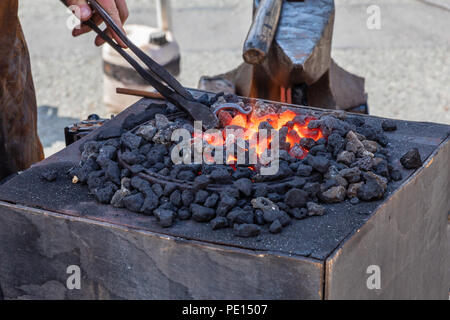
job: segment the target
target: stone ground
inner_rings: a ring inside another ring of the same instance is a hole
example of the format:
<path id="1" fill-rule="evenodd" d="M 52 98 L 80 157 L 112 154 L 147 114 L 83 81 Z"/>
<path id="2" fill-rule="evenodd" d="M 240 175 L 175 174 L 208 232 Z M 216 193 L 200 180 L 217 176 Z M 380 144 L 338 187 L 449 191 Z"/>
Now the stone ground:
<path id="1" fill-rule="evenodd" d="M 336 0 L 336 16 L 332 55 L 341 66 L 365 78 L 371 114 L 400 119 L 437 122 L 450 124 L 450 33 L 450 8 L 448 0 Z M 101 50 L 93 45 L 93 34 L 73 40 L 65 23 L 70 16 L 61 5 L 55 4 L 55 0 L 21 0 L 20 5 L 20 16 L 30 50 L 39 110 L 39 131 L 47 156 L 64 147 L 63 127 L 85 117 L 93 112 L 108 117 L 108 113 L 102 103 L 102 75 Z M 252 1 L 232 0 L 172 0 L 172 6 L 175 35 L 180 45 L 182 54 L 182 70 L 180 79 L 185 86 L 196 87 L 200 75 L 215 75 L 236 67 L 242 60 L 241 55 L 242 45 L 250 24 Z M 156 26 L 155 3 L 148 0 L 128 0 L 131 14 L 129 22 Z M 366 25 L 368 15 L 366 10 L 371 5 L 377 5 L 381 10 L 381 30 L 369 30 Z"/>

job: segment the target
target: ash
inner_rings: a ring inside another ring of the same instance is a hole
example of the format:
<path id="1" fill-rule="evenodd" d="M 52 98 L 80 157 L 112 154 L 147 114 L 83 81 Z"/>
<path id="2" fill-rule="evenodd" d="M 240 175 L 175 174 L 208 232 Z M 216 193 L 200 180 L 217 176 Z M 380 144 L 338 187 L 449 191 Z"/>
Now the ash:
<path id="1" fill-rule="evenodd" d="M 280 149 L 279 173 L 271 176 L 260 176 L 257 169 L 246 166 L 191 164 L 173 164 L 170 155 L 175 146 L 171 139 L 172 132 L 176 129 L 183 128 L 193 132 L 192 122 L 171 105 L 161 105 L 151 104 L 143 114 L 129 116 L 120 128 L 102 128 L 94 139 L 84 143 L 80 149 L 82 157 L 79 166 L 71 169 L 69 174 L 72 181 L 85 184 L 98 202 L 146 215 L 154 215 L 162 227 L 169 227 L 184 220 L 192 219 L 200 223 L 208 223 L 213 230 L 228 228 L 238 237 L 255 237 L 265 229 L 272 233 L 279 233 L 288 225 L 298 220 L 326 214 L 326 208 L 322 205 L 348 201 L 354 205 L 362 201 L 373 201 L 382 199 L 390 181 L 402 179 L 400 171 L 392 165 L 389 153 L 386 148 L 388 141 L 384 131 L 391 131 L 396 129 L 392 124 L 380 122 L 380 128 L 366 124 L 363 118 L 339 112 L 321 113 L 308 123 L 308 130 L 320 129 L 324 137 L 318 140 L 303 138 L 292 148 Z M 205 95 L 200 98 L 201 102 L 211 106 L 221 101 L 249 103 L 235 96 L 222 94 L 210 99 Z M 265 103 L 258 103 L 256 112 L 279 110 L 274 106 Z M 295 121 L 303 121 L 312 114 L 298 114 Z M 280 147 L 286 146 L 286 136 L 280 135 Z"/>

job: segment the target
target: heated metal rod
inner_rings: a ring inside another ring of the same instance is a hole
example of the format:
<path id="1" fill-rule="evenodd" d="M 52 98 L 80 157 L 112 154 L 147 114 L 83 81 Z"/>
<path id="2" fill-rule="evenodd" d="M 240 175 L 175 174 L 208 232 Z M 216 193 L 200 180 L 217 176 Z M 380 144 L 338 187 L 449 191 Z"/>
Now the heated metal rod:
<path id="1" fill-rule="evenodd" d="M 131 89 L 125 88 L 116 88 L 116 93 L 120 94 L 129 95 L 135 96 L 148 98 L 153 99 L 164 99 L 164 96 L 157 92 L 152 92 L 148 91 Z"/>

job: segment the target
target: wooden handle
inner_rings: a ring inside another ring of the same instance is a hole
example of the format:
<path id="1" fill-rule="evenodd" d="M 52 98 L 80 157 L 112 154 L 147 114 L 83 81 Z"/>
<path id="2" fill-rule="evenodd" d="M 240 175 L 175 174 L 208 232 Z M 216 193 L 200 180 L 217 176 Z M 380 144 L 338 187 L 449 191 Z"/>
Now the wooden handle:
<path id="1" fill-rule="evenodd" d="M 130 89 L 124 88 L 116 88 L 116 93 L 120 94 L 137 96 L 142 97 L 153 99 L 165 99 L 160 93 L 156 92 L 151 92 L 147 91 Z"/>
<path id="2" fill-rule="evenodd" d="M 260 64 L 266 57 L 268 53 L 276 32 L 281 12 L 283 0 L 261 0 L 258 8 L 256 12 L 246 40 L 244 44 L 243 57 L 246 62 L 252 64 Z"/>

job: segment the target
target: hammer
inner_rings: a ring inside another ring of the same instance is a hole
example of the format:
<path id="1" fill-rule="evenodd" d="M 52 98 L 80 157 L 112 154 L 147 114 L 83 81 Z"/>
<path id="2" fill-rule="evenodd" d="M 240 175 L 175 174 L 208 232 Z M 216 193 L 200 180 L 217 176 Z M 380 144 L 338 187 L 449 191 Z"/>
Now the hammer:
<path id="1" fill-rule="evenodd" d="M 276 32 L 282 8 L 283 0 L 261 0 L 254 16 L 253 22 L 246 39 L 243 50 L 243 57 L 246 62 L 253 65 L 260 64 L 266 57 L 268 53 Z"/>

